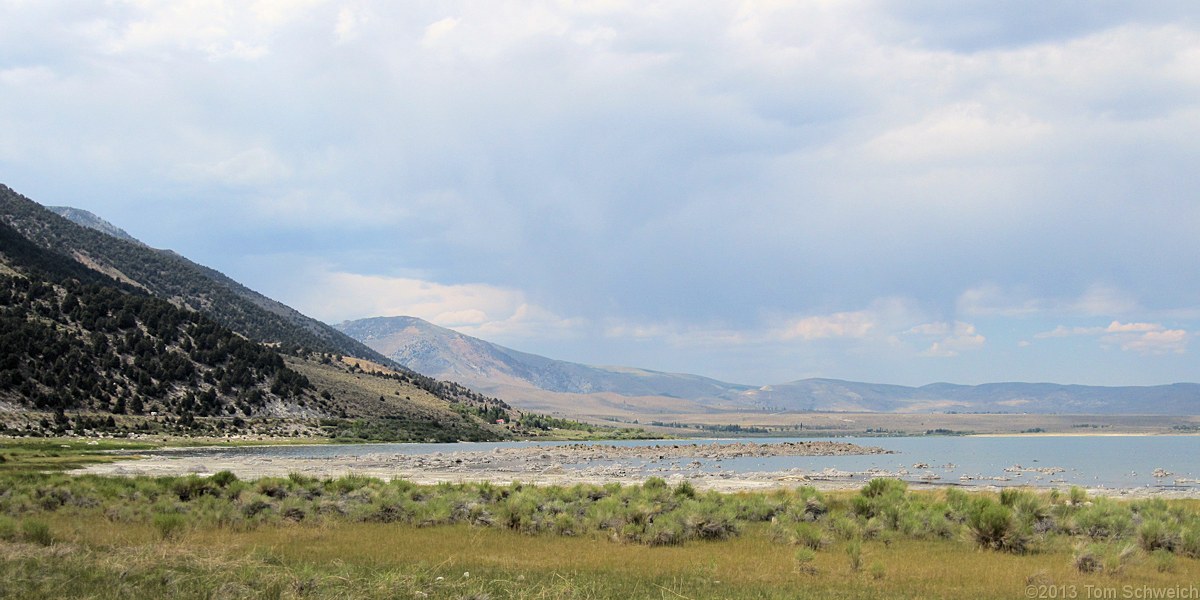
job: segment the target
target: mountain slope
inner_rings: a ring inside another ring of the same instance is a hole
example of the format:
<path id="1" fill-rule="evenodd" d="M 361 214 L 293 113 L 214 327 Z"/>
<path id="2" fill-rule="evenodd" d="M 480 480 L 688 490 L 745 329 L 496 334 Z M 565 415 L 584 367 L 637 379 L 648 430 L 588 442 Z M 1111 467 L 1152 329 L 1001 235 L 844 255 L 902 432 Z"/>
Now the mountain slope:
<path id="1" fill-rule="evenodd" d="M 65 218 L 78 225 L 92 229 L 113 237 L 143 246 L 146 245 L 118 227 L 89 211 L 65 206 L 47 206 L 46 209 Z"/>
<path id="2" fill-rule="evenodd" d="M 1190 415 L 1200 413 L 1200 385 L 1192 383 L 1139 387 L 1109 387 L 1029 383 L 997 383 L 971 386 L 940 383 L 917 387 L 820 379 L 810 379 L 759 387 L 728 383 L 694 375 L 662 373 L 633 368 L 587 366 L 524 353 L 449 330 L 412 317 L 368 318 L 339 324 L 337 328 L 406 366 L 424 374 L 460 380 L 523 407 L 595 416 L 647 413 L 693 413 L 717 410 L 756 411 L 927 413 L 950 412 L 989 413 Z"/>
<path id="3" fill-rule="evenodd" d="M 79 225 L 56 214 L 5 186 L 0 185 L 0 218 L 23 236 L 44 249 L 71 257 L 87 266 L 184 307 L 204 312 L 219 323 L 254 340 L 303 347 L 314 351 L 348 355 L 386 363 L 386 358 L 325 324 L 310 318 L 289 307 L 255 292 L 214 270 L 195 263 L 173 252 L 149 248 L 135 241 L 119 238 L 92 228 Z"/>
<path id="4" fill-rule="evenodd" d="M 346 322 L 335 327 L 407 367 L 432 376 L 457 380 L 489 393 L 508 387 L 535 389 L 564 394 L 586 394 L 609 393 L 625 396 L 655 396 L 718 403 L 751 388 L 694 375 L 666 373 L 634 368 L 591 366 L 548 358 L 518 351 L 442 328 L 415 317 L 382 317 Z"/>
<path id="5" fill-rule="evenodd" d="M 233 433 L 285 434 L 301 431 L 316 435 L 414 441 L 503 438 L 507 433 L 486 423 L 509 408 L 499 401 L 483 398 L 452 383 L 429 384 L 425 376 L 334 361 L 327 355 L 284 356 L 278 349 L 248 340 L 198 312 L 175 305 L 128 284 L 120 283 L 71 259 L 36 246 L 5 223 L 0 225 L 0 430 L 13 435 L 40 435 L 84 430 L 121 434 L 149 432 L 217 435 Z"/>
<path id="6" fill-rule="evenodd" d="M 786 410 L 829 410 L 879 412 L 933 412 L 1014 413 L 1190 415 L 1200 413 L 1200 383 L 1179 383 L 1167 385 L 1114 387 L 1011 382 L 983 384 L 975 386 L 938 383 L 917 387 L 863 383 L 824 379 L 808 379 L 766 387 L 747 393 L 764 403 Z"/>

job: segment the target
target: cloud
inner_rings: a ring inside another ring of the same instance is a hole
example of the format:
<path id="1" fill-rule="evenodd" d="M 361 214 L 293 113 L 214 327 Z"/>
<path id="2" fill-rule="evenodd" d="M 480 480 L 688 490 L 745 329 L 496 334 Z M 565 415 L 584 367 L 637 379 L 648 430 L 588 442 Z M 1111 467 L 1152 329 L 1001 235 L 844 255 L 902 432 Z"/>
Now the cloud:
<path id="1" fill-rule="evenodd" d="M 886 373 L 913 382 L 982 376 L 1047 378 L 1057 366 L 1080 380 L 1176 380 L 1195 376 L 1187 361 L 1150 360 L 1154 348 L 1182 348 L 1177 331 L 1194 332 L 1200 297 L 1194 246 L 1200 174 L 1195 168 L 1200 128 L 1200 19 L 1185 3 L 1142 3 L 1121 9 L 973 2 L 948 8 L 927 3 L 715 2 L 287 2 L 280 0 L 85 3 L 48 0 L 6 4 L 0 30 L 0 166 L 7 184 L 40 201 L 89 208 L 144 239 L 228 272 L 242 270 L 248 256 L 288 254 L 351 276 L 401 275 L 449 288 L 422 315 L 482 331 L 547 337 L 578 360 L 622 361 L 624 344 L 648 358 L 689 356 L 691 371 L 754 369 L 787 379 L 793 371 L 875 379 Z M 290 295 L 338 320 L 421 305 L 413 284 L 372 284 L 403 303 L 338 298 L 342 291 L 267 265 L 245 283 L 259 289 L 311 288 Z M 1111 322 L 1167 324 L 1161 331 L 1087 333 L 1115 350 L 1087 365 L 1064 353 L 1037 365 L 1003 361 L 1008 341 Z M 922 352 L 963 357 L 953 361 L 914 360 Z"/>
<path id="2" fill-rule="evenodd" d="M 855 312 L 842 312 L 825 315 L 806 317 L 798 319 L 787 325 L 780 334 L 783 339 L 801 339 L 806 341 L 829 338 L 863 338 L 870 334 L 877 326 L 873 316 L 868 311 L 857 311 Z"/>
<path id="3" fill-rule="evenodd" d="M 1050 331 L 1035 334 L 1034 339 L 1047 339 L 1077 336 L 1096 336 L 1102 345 L 1118 347 L 1123 350 L 1145 355 L 1185 354 L 1190 336 L 1189 331 L 1182 329 L 1169 329 L 1161 323 L 1137 322 L 1124 323 L 1114 320 L 1109 325 L 1101 327 L 1068 327 L 1061 325 Z"/>
<path id="4" fill-rule="evenodd" d="M 990 282 L 967 289 L 958 296 L 956 304 L 959 313 L 967 316 L 988 317 L 1030 317 L 1040 315 L 1053 315 L 1079 317 L 1110 316 L 1134 313 L 1141 309 L 1135 297 L 1128 292 L 1109 285 L 1092 283 L 1077 297 L 1032 297 L 1026 289 L 1007 289 Z"/>
<path id="5" fill-rule="evenodd" d="M 276 182 L 291 175 L 292 171 L 287 164 L 271 151 L 260 147 L 253 147 L 212 163 L 186 163 L 179 166 L 175 172 L 181 179 L 229 185 L 247 186 L 268 184 Z"/>
<path id="6" fill-rule="evenodd" d="M 358 37 L 358 30 L 361 25 L 370 19 L 363 11 L 359 11 L 349 7 L 342 7 L 339 11 L 334 29 L 338 42 L 343 43 L 350 42 Z"/>
<path id="7" fill-rule="evenodd" d="M 449 17 L 439 20 L 427 26 L 421 40 L 421 44 L 425 46 L 431 46 L 438 43 L 442 39 L 446 37 L 458 27 L 459 19 L 452 17 Z"/>
<path id="8" fill-rule="evenodd" d="M 313 315 L 330 322 L 375 316 L 415 316 L 441 326 L 486 339 L 513 339 L 532 336 L 549 337 L 569 335 L 583 324 L 582 320 L 562 317 L 532 303 L 522 291 L 484 284 L 444 284 L 413 278 L 363 275 L 343 272 L 329 271 L 321 275 L 320 288 L 337 294 L 314 293 L 300 303 Z"/>
<path id="9" fill-rule="evenodd" d="M 764 339 L 759 333 L 733 329 L 717 325 L 681 324 L 676 322 L 654 323 L 635 323 L 613 320 L 604 327 L 603 336 L 610 339 L 622 339 L 642 342 L 649 341 L 662 341 L 675 348 L 721 347 L 737 346 L 762 343 Z"/>
<path id="10" fill-rule="evenodd" d="M 955 357 L 964 351 L 981 349 L 986 341 L 986 337 L 978 333 L 974 325 L 959 321 L 951 323 L 945 322 L 934 322 L 918 325 L 904 332 L 909 335 L 940 338 L 931 342 L 929 346 L 922 354 L 926 356 L 939 357 Z"/>
<path id="11" fill-rule="evenodd" d="M 975 101 L 940 107 L 914 124 L 905 124 L 884 133 L 866 143 L 865 149 L 882 161 L 907 163 L 935 161 L 944 164 L 976 159 L 994 160 L 998 157 L 1023 152 L 1053 133 L 1050 125 L 1018 112 L 996 110 Z"/>
<path id="12" fill-rule="evenodd" d="M 1130 294 L 1122 290 L 1105 285 L 1093 284 L 1081 296 L 1069 305 L 1068 312 L 1083 316 L 1100 316 L 1119 315 L 1129 313 L 1138 309 L 1138 303 Z"/>
<path id="13" fill-rule="evenodd" d="M 1189 335 L 1187 331 L 1179 329 L 1172 330 L 1150 331 L 1143 332 L 1135 335 L 1107 336 L 1103 339 L 1120 345 L 1122 350 L 1131 351 L 1143 354 L 1161 355 L 1166 354 L 1185 354 Z"/>
<path id="14" fill-rule="evenodd" d="M 1185 353 L 1189 335 L 1187 331 L 1182 329 L 1168 329 L 1159 323 L 1121 323 L 1114 320 L 1104 331 L 1101 342 L 1105 344 L 1117 345 L 1123 350 L 1148 355 L 1181 354 Z"/>

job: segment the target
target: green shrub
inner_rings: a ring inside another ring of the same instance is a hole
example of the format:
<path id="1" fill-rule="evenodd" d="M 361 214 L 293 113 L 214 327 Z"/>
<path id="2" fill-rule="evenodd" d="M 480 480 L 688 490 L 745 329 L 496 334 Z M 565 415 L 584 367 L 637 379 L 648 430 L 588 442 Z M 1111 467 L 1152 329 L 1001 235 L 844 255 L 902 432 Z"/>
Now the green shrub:
<path id="1" fill-rule="evenodd" d="M 1073 563 L 1076 569 L 1081 573 L 1095 573 L 1103 570 L 1103 564 L 1101 554 L 1094 545 L 1081 545 L 1076 546 L 1073 558 Z"/>
<path id="2" fill-rule="evenodd" d="M 18 531 L 17 522 L 12 518 L 6 515 L 0 515 L 0 540 L 12 542 L 16 540 L 18 536 Z"/>
<path id="3" fill-rule="evenodd" d="M 953 513 L 964 516 L 970 510 L 971 501 L 970 496 L 964 491 L 954 488 L 949 488 L 945 490 L 946 503 Z"/>
<path id="4" fill-rule="evenodd" d="M 1176 559 L 1174 554 L 1165 548 L 1158 548 L 1151 553 L 1151 557 L 1154 563 L 1156 570 L 1161 573 L 1166 573 L 1173 572 L 1175 568 L 1175 563 Z"/>
<path id="5" fill-rule="evenodd" d="M 850 570 L 857 573 L 861 570 L 863 561 L 862 552 L 862 542 L 856 539 L 848 542 L 845 550 L 848 559 Z"/>
<path id="6" fill-rule="evenodd" d="M 844 516 L 835 516 L 828 521 L 830 531 L 839 539 L 846 540 L 860 539 L 862 536 L 862 530 L 858 523 L 854 520 Z"/>
<path id="7" fill-rule="evenodd" d="M 797 572 L 811 575 L 815 575 L 819 572 L 813 564 L 815 560 L 816 556 L 815 552 L 810 548 L 802 547 L 795 552 L 794 557 Z"/>
<path id="8" fill-rule="evenodd" d="M 979 498 L 968 514 L 966 523 L 973 538 L 979 546 L 989 549 L 1021 553 L 1025 551 L 1028 541 L 1021 531 L 1010 508 L 986 498 Z"/>
<path id="9" fill-rule="evenodd" d="M 956 534 L 956 525 L 946 517 L 947 511 L 945 506 L 938 505 L 930 507 L 911 507 L 901 514 L 899 525 L 896 530 L 911 538 L 920 539 L 950 539 Z"/>
<path id="10" fill-rule="evenodd" d="M 1081 533 L 1093 539 L 1105 539 L 1122 538 L 1128 536 L 1133 529 L 1132 515 L 1128 507 L 1104 498 L 1097 498 L 1093 504 L 1082 508 L 1077 511 L 1073 518 L 1076 530 Z"/>
<path id="11" fill-rule="evenodd" d="M 213 483 L 210 479 L 202 478 L 196 475 L 188 475 L 190 476 L 175 479 L 170 486 L 171 491 L 176 495 L 180 501 L 187 502 L 205 495 L 213 495 L 217 493 Z"/>
<path id="12" fill-rule="evenodd" d="M 224 470 L 214 474 L 209 478 L 211 482 L 221 488 L 225 488 L 235 482 L 239 481 L 236 475 L 230 471 Z"/>
<path id="13" fill-rule="evenodd" d="M 1113 549 L 1105 556 L 1104 563 L 1104 571 L 1112 575 L 1116 575 L 1120 574 L 1136 555 L 1136 547 L 1132 544 L 1123 546 L 1120 550 Z"/>
<path id="14" fill-rule="evenodd" d="M 26 519 L 21 524 L 21 538 L 28 542 L 44 546 L 48 546 L 53 543 L 53 539 L 49 525 L 43 521 L 35 519 Z"/>
<path id="15" fill-rule="evenodd" d="M 874 498 L 888 496 L 902 496 L 907 490 L 907 483 L 902 480 L 893 478 L 872 478 L 865 487 L 860 490 L 860 495 L 869 498 Z"/>
<path id="16" fill-rule="evenodd" d="M 572 515 L 565 513 L 560 513 L 552 518 L 551 529 L 555 534 L 563 536 L 576 536 L 582 534 L 583 530 L 581 523 Z"/>
<path id="17" fill-rule="evenodd" d="M 874 561 L 871 565 L 869 572 L 872 578 L 872 579 L 879 580 L 883 579 L 886 575 L 886 569 L 883 563 L 879 561 Z"/>
<path id="18" fill-rule="evenodd" d="M 336 479 L 327 482 L 327 486 L 332 491 L 339 493 L 346 494 L 363 488 L 368 486 L 372 483 L 373 479 L 367 476 L 350 473 Z"/>
<path id="19" fill-rule="evenodd" d="M 259 493 L 271 498 L 281 500 L 289 496 L 290 484 L 290 480 L 282 478 L 270 477 L 259 478 L 255 487 Z"/>
<path id="20" fill-rule="evenodd" d="M 682 481 L 674 488 L 674 494 L 679 497 L 691 499 L 696 498 L 696 489 L 689 481 Z"/>
<path id="21" fill-rule="evenodd" d="M 1179 548 L 1179 552 L 1185 556 L 1192 558 L 1200 558 L 1200 523 L 1196 523 L 1188 527 L 1183 529 L 1180 536 Z"/>
<path id="22" fill-rule="evenodd" d="M 649 492 L 659 492 L 667 490 L 668 488 L 666 481 L 660 477 L 649 477 L 642 483 L 641 490 Z"/>
<path id="23" fill-rule="evenodd" d="M 184 515 L 177 513 L 158 513 L 153 516 L 152 523 L 162 540 L 172 540 L 178 538 L 182 533 L 187 524 L 187 520 Z"/>
<path id="24" fill-rule="evenodd" d="M 795 525 L 792 531 L 793 535 L 793 543 L 813 550 L 819 550 L 825 543 L 820 529 L 816 526 L 810 523 L 803 522 Z"/>
<path id="25" fill-rule="evenodd" d="M 719 540 L 732 537 L 738 533 L 738 527 L 736 519 L 729 512 L 714 506 L 699 505 L 682 508 L 676 512 L 683 527 L 683 534 L 686 539 Z"/>
<path id="26" fill-rule="evenodd" d="M 1136 547 L 1132 545 L 1127 545 L 1118 549 L 1108 544 L 1081 544 L 1075 547 L 1074 558 L 1074 564 L 1077 570 L 1082 573 L 1093 573 L 1104 572 L 1110 575 L 1119 575 L 1136 554 Z"/>
<path id="27" fill-rule="evenodd" d="M 1084 504 L 1087 500 L 1087 496 L 1085 490 L 1077 486 L 1070 486 L 1068 497 L 1069 499 L 1069 504 L 1073 506 L 1078 506 Z"/>
<path id="28" fill-rule="evenodd" d="M 1179 542 L 1179 534 L 1164 520 L 1160 518 L 1152 518 L 1143 522 L 1137 531 L 1138 542 L 1142 549 L 1150 553 L 1160 549 L 1169 552 L 1173 552 Z"/>

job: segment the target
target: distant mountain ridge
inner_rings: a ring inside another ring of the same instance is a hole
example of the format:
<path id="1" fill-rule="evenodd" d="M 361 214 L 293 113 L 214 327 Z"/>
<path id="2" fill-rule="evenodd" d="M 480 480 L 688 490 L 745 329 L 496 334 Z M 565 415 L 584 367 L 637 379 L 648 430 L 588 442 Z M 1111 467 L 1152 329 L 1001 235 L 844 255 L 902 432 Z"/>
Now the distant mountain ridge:
<path id="1" fill-rule="evenodd" d="M 637 412 L 639 402 L 653 405 L 656 410 L 673 405 L 680 413 L 713 410 L 923 413 L 965 412 L 978 413 L 1101 414 L 1190 415 L 1200 413 L 1200 383 L 1178 383 L 1169 385 L 1112 387 L 1017 382 L 970 385 L 938 383 L 917 387 L 823 379 L 809 379 L 763 386 L 729 383 L 696 375 L 657 372 L 629 367 L 599 367 L 561 361 L 512 349 L 442 328 L 415 317 L 376 317 L 341 323 L 335 327 L 406 367 L 429 376 L 454 379 L 518 405 L 535 402 L 540 410 L 550 401 L 568 411 L 580 401 L 579 395 L 607 394 L 606 403 L 613 404 L 612 395 L 640 399 L 621 405 Z"/>
<path id="2" fill-rule="evenodd" d="M 944 412 L 1070 414 L 1135 414 L 1188 415 L 1200 413 L 1200 384 L 1186 383 L 1152 386 L 1131 386 L 1117 387 L 1011 382 L 965 385 L 938 383 L 917 387 L 844 381 L 828 379 L 806 379 L 783 384 L 765 386 L 749 393 L 765 404 L 788 410 L 831 410 L 877 412 Z"/>
<path id="3" fill-rule="evenodd" d="M 399 363 L 418 372 L 462 381 L 484 391 L 502 383 L 524 383 L 536 388 L 553 392 L 579 394 L 609 392 L 627 396 L 663 396 L 684 398 L 727 399 L 752 388 L 694 375 L 666 373 L 634 368 L 589 366 L 522 352 L 442 328 L 415 317 L 378 317 L 346 322 L 335 327 Z"/>

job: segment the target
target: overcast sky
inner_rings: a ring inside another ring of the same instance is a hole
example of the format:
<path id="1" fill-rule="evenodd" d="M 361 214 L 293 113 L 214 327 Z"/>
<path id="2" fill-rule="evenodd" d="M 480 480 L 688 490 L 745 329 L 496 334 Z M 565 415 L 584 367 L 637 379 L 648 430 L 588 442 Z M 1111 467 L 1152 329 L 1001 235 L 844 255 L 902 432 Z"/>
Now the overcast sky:
<path id="1" fill-rule="evenodd" d="M 412 315 L 515 348 L 575 361 L 697 373 L 739 383 L 768 384 L 815 376 L 893 383 L 1035 381 L 1113 385 L 1200 381 L 1200 77 L 1200 3 L 1181 1 L 628 2 L 118 1 L 0 0 L 0 181 L 42 203 L 94 211 L 154 247 L 171 248 L 328 323 L 371 316 Z"/>

